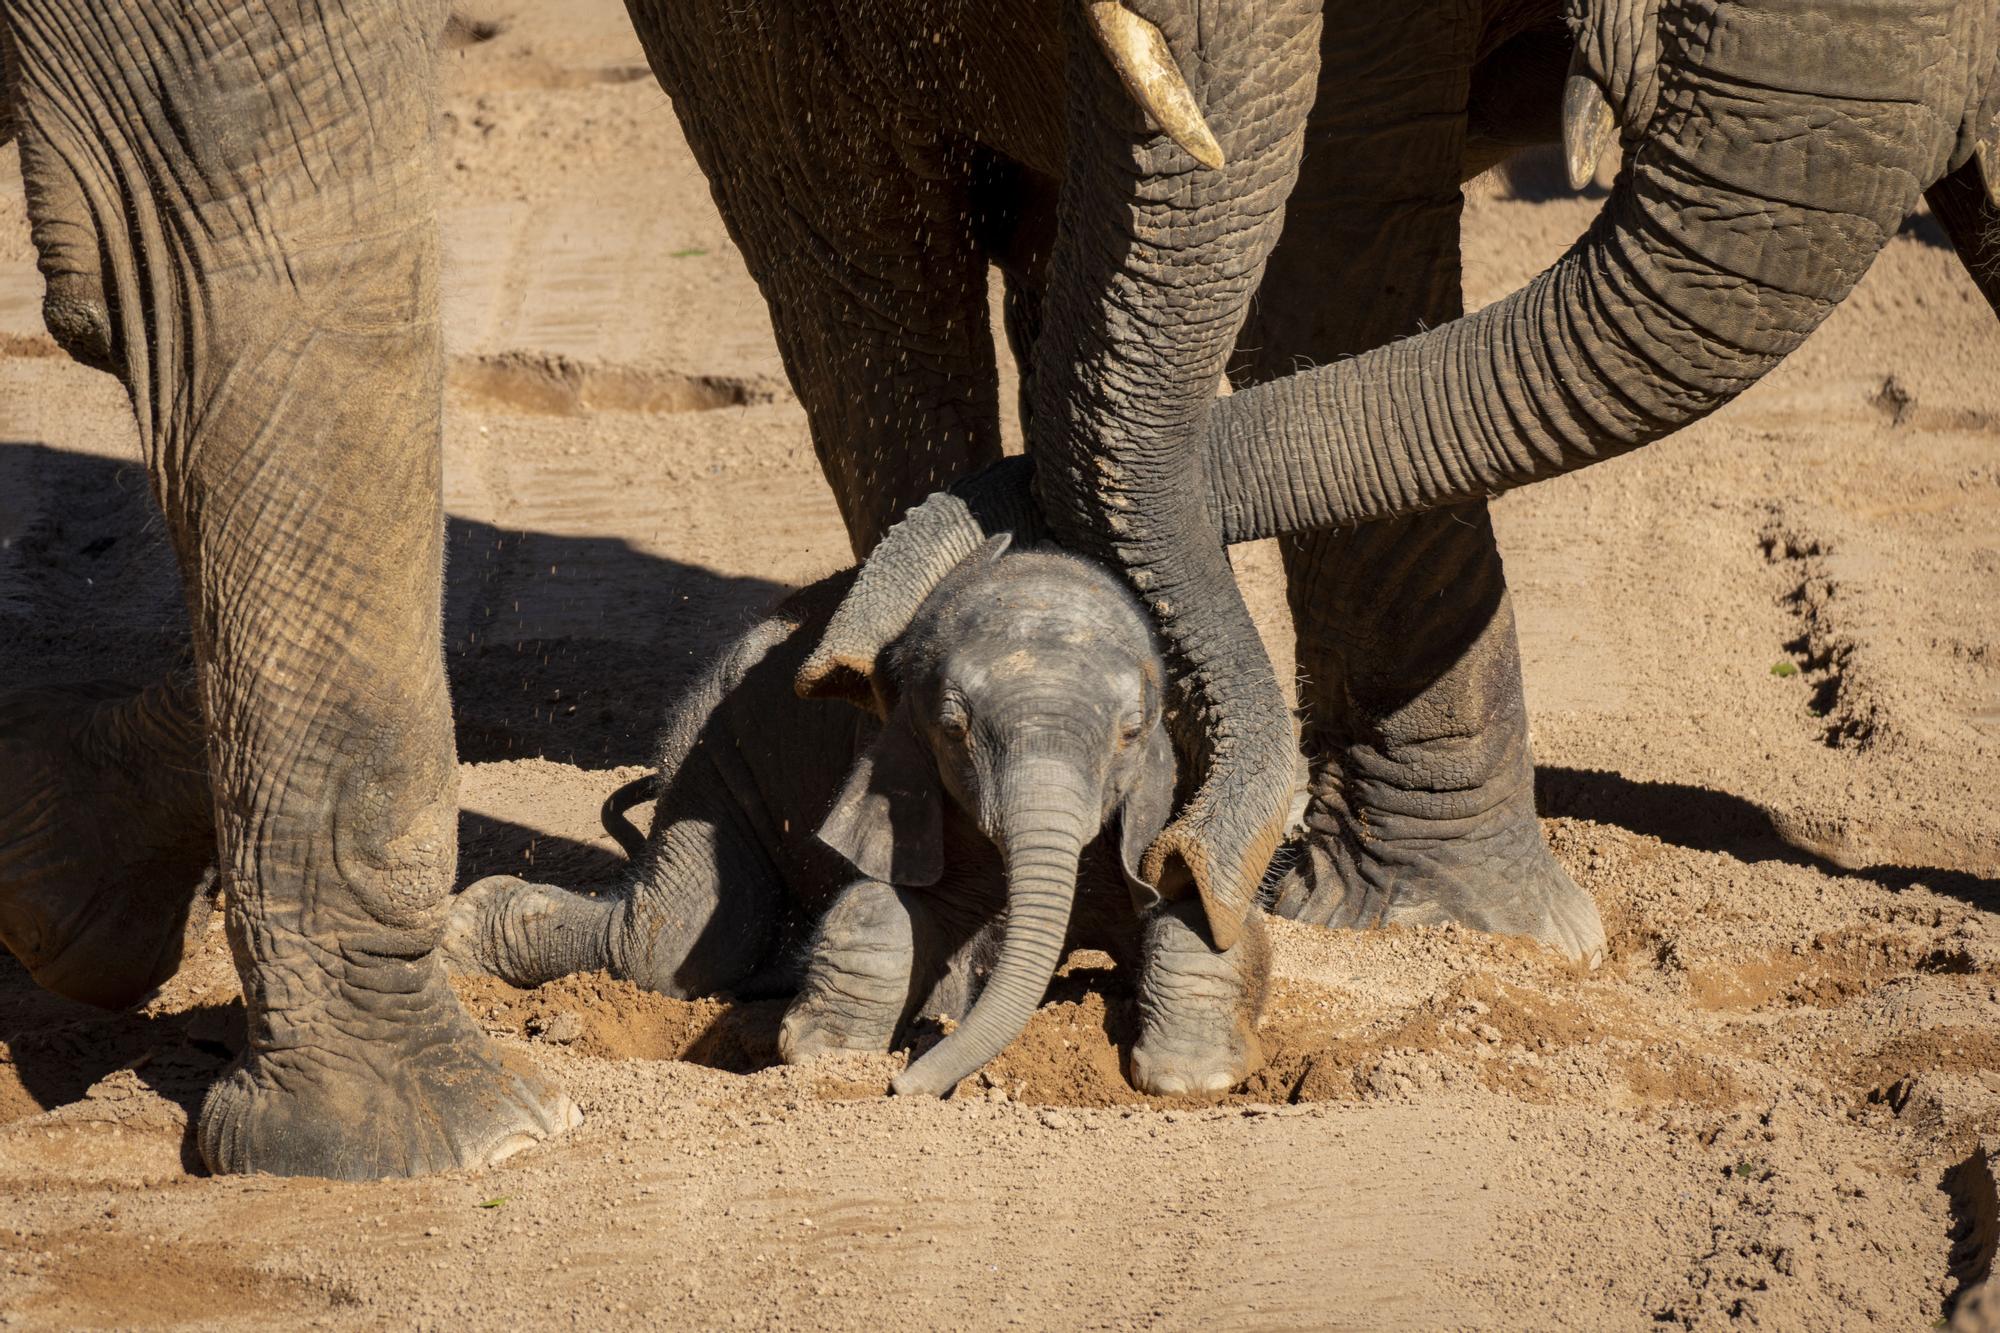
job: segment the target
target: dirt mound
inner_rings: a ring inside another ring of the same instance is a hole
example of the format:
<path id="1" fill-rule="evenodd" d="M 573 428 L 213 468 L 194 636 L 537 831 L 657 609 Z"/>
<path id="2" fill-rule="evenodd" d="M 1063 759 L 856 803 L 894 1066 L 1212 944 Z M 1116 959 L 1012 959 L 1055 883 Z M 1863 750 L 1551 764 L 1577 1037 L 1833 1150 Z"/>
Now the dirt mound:
<path id="1" fill-rule="evenodd" d="M 580 1053 L 606 1060 L 681 1060 L 732 1073 L 750 1073 L 777 1063 L 776 1032 L 785 1007 L 781 1000 L 734 1005 L 714 1000 L 675 1000 L 599 973 L 567 977 L 532 990 L 518 990 L 488 977 L 456 977 L 453 984 L 466 1008 L 489 1032 L 567 1046 Z"/>

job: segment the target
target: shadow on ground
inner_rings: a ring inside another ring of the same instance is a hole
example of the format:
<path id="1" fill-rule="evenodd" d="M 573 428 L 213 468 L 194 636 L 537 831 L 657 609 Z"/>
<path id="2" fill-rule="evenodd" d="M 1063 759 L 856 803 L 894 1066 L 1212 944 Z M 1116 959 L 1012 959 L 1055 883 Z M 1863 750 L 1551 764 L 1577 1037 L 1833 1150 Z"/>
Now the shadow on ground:
<path id="1" fill-rule="evenodd" d="M 589 769 L 647 762 L 666 703 L 715 652 L 788 589 L 775 581 L 731 576 L 639 551 L 623 540 L 512 530 L 457 516 L 448 517 L 445 613 L 447 657 L 461 759 L 472 762 L 540 757 Z M 104 677 L 143 682 L 163 674 L 185 649 L 186 616 L 162 520 L 153 506 L 144 472 L 137 464 L 58 451 L 35 442 L 0 442 L 0 690 Z"/>
<path id="2" fill-rule="evenodd" d="M 1691 850 L 1725 853 L 1747 863 L 1774 862 L 1809 867 L 1826 874 L 1858 877 L 1897 891 L 1920 885 L 1986 911 L 2000 911 L 2000 880 L 1953 868 L 1891 864 L 1845 866 L 1789 839 L 1767 808 L 1731 793 L 1685 784 L 1630 779 L 1615 771 L 1540 766 L 1536 778 L 1537 805 L 1542 816 L 1576 818 L 1619 827 Z"/>
<path id="3" fill-rule="evenodd" d="M 589 769 L 649 762 L 665 706 L 719 648 L 787 590 L 771 580 L 731 577 L 636 550 L 617 538 L 582 538 L 513 530 L 451 515 L 447 535 L 446 637 L 460 755 L 467 761 L 541 757 Z M 150 682 L 182 660 L 188 650 L 185 606 L 165 530 L 138 464 L 54 450 L 38 442 L 0 440 L 0 692 L 94 679 Z M 241 1001 L 229 1000 L 166 1017 L 107 1013 L 42 992 L 13 958 L 0 949 L 0 1062 L 33 1104 L 9 1108 L 0 1094 L 0 1117 L 73 1103 L 107 1075 L 126 1067 L 191 1112 L 242 1042 Z M 478 813 L 461 813 L 461 882 L 489 873 L 537 874 L 584 889 L 610 887 L 624 871 L 621 856 Z"/>

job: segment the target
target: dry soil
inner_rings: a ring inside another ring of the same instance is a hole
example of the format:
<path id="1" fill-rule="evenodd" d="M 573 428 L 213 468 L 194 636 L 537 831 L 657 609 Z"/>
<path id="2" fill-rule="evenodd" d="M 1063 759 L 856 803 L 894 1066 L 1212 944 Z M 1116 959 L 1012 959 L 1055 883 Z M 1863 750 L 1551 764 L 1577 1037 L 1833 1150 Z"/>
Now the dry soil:
<path id="1" fill-rule="evenodd" d="M 186 970 L 138 1013 L 110 1017 L 43 996 L 0 954 L 0 1324 L 15 1326 L 785 1325 L 840 1328 L 1004 1322 L 1079 1327 L 1933 1325 L 1990 1262 L 1996 1210 L 1984 1139 L 2000 1129 L 2000 606 L 2000 327 L 1925 219 L 1893 241 L 1852 300 L 1769 382 L 1675 441 L 1496 504 L 1519 613 L 1547 838 L 1608 920 L 1608 957 L 1588 975 L 1526 945 L 1443 929 L 1340 935 L 1280 925 L 1270 1067 L 1242 1093 L 1199 1105 L 1136 1097 L 1119 1070 L 1130 997 L 1107 960 L 1079 959 L 1022 1041 L 949 1103 L 882 1097 L 895 1057 L 792 1070 L 772 1066 L 773 1007 L 673 1003 L 592 977 L 522 993 L 478 982 L 463 992 L 480 1023 L 566 1081 L 588 1119 L 569 1136 L 486 1171 L 370 1185 L 205 1177 L 188 1165 L 187 1112 L 241 1039 L 240 997 L 214 920 L 199 929 Z M 619 866 L 593 811 L 640 762 L 671 691 L 777 592 L 844 564 L 846 545 L 754 290 L 616 3 L 493 3 L 447 55 L 443 148 L 449 254 L 448 625 L 463 774 L 462 879 L 503 870 L 599 885 Z M 182 617 L 119 391 L 47 342 L 12 151 L 0 158 L 0 685 L 149 672 L 176 653 Z M 1491 301 L 1557 255 L 1597 207 L 1528 172 L 1469 189 L 1467 300 Z M 1242 550 L 1239 568 L 1282 659 L 1284 629 L 1269 551 Z"/>

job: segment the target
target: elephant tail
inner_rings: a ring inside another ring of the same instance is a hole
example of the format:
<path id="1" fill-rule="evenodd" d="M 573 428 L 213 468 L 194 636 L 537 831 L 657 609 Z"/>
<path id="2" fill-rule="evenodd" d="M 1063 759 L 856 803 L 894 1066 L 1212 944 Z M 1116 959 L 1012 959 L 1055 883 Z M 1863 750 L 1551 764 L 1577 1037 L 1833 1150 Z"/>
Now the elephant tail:
<path id="1" fill-rule="evenodd" d="M 645 848 L 646 840 L 627 817 L 627 811 L 640 804 L 656 801 L 661 793 L 661 783 L 658 774 L 648 774 L 623 785 L 608 797 L 601 808 L 600 819 L 604 828 L 632 860 L 637 860 Z"/>

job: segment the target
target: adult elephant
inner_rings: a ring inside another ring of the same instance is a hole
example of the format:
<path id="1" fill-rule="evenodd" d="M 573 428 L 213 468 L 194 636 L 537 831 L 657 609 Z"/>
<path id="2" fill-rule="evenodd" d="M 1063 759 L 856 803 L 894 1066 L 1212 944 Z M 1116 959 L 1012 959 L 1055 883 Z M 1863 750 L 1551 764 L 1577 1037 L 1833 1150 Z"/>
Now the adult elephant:
<path id="1" fill-rule="evenodd" d="M 0 938 L 47 987 L 104 1005 L 129 1004 L 172 972 L 195 885 L 218 858 L 229 935 L 246 994 L 248 1048 L 202 1106 L 197 1141 L 211 1169 L 362 1177 L 490 1162 L 574 1122 L 572 1103 L 530 1071 L 512 1067 L 461 1011 L 433 957 L 455 868 L 457 770 L 441 652 L 441 359 L 432 131 L 435 45 L 446 15 L 441 4 L 356 0 L 0 0 L 0 117 L 17 133 L 50 333 L 78 360 L 114 372 L 128 388 L 150 477 L 189 593 L 195 669 L 136 693 L 84 686 L 0 702 Z"/>
<path id="2" fill-rule="evenodd" d="M 1272 858 L 1293 793 L 1296 741 L 1280 690 L 1235 587 L 1201 472 L 1210 403 L 1247 320 L 1233 373 L 1245 383 L 1363 350 L 1459 313 L 1458 185 L 1522 141 L 1554 137 L 1570 37 L 1551 0 L 1430 0 L 1406 7 L 1309 0 L 1022 0 L 978 10 L 920 0 L 805 7 L 772 0 L 627 0 L 644 44 L 762 291 L 858 556 L 922 495 L 1001 453 L 985 271 L 1004 270 L 1007 331 L 1024 374 L 1023 415 L 1048 517 L 1063 540 L 1124 570 L 1165 626 L 1202 782 L 1148 856 L 1147 873 L 1169 893 L 1198 891 L 1217 944 L 1232 942 Z M 1537 827 L 1513 622 L 1490 522 L 1477 500 L 1449 513 L 1291 539 L 1285 551 L 1313 770 L 1307 852 L 1279 897 L 1286 914 L 1333 924 L 1445 919 L 1535 936 L 1578 957 L 1596 952 L 1604 935 L 1593 904 L 1551 859 Z M 873 664 L 834 651 L 807 686 L 826 694 L 856 689 Z"/>
<path id="3" fill-rule="evenodd" d="M 1439 278 L 1456 270 L 1375 268 L 1408 248 L 1448 257 L 1452 205 L 1424 188 L 1473 156 L 1464 84 L 1436 98 L 1426 116 L 1343 112 L 1328 71 L 1337 67 L 1328 40 L 1304 172 L 1239 363 L 1246 378 L 1270 381 L 1217 402 L 1202 419 L 1208 360 L 1185 366 L 1181 332 L 1160 310 L 1191 307 L 1207 317 L 1207 270 L 1171 268 L 1148 246 L 1157 238 L 1222 238 L 1229 257 L 1254 250 L 1256 211 L 1195 214 L 1184 233 L 1170 230 L 1200 186 L 1147 195 L 1124 212 L 1132 237 L 1087 249 L 1080 201 L 1111 190 L 1120 153 L 1143 168 L 1158 141 L 1120 142 L 1110 116 L 1071 116 L 1073 143 L 1097 127 L 1107 161 L 1066 194 L 1050 296 L 1097 319 L 1046 314 L 1037 376 L 1075 360 L 1084 374 L 1041 382 L 1037 482 L 1046 516 L 1069 541 L 1110 552 L 1151 596 L 1191 675 L 1208 735 L 1209 785 L 1237 803 L 1197 801 L 1147 864 L 1172 880 L 1175 857 L 1193 873 L 1219 941 L 1228 936 L 1273 809 L 1260 775 L 1280 770 L 1280 741 L 1261 730 L 1270 706 L 1261 694 L 1216 542 L 1284 534 L 1303 660 L 1340 710 L 1322 724 L 1310 864 L 1280 887 L 1279 908 L 1313 918 L 1460 918 L 1587 948 L 1602 933 L 1572 885 L 1528 852 L 1513 638 L 1483 510 L 1467 506 L 1519 485 L 1634 448 L 1705 415 L 1753 383 L 1796 347 L 1854 285 L 1918 201 L 1927 197 L 1989 301 L 2000 309 L 2000 12 L 1990 0 L 1602 0 L 1567 15 L 1574 38 L 1562 109 L 1573 177 L 1586 175 L 1610 137 L 1624 138 L 1630 156 L 1589 234 L 1529 287 L 1476 314 L 1361 355 L 1291 374 L 1290 358 L 1320 358 L 1396 331 L 1325 299 L 1313 257 L 1327 224 L 1367 262 L 1345 289 L 1387 272 L 1388 285 Z M 970 517 L 899 535 L 874 561 L 871 596 L 896 601 L 929 584 L 941 555 L 964 547 L 989 523 Z M 1211 73 L 1199 97 L 1212 122 L 1246 103 L 1253 80 L 1216 80 L 1211 30 L 1165 27 L 1180 69 Z M 1184 395 L 1120 368 L 1116 351 L 1171 341 L 1159 358 L 1190 372 Z M 817 669 L 832 681 L 878 646 L 865 634 L 831 637 Z M 1348 231 L 1339 224 L 1390 198 L 1408 201 L 1393 231 Z M 1406 192 L 1344 195 L 1324 187 L 1370 170 Z M 1413 25 L 1397 55 L 1451 46 L 1448 26 Z M 1537 64 L 1538 28 L 1508 48 L 1526 67 Z M 1095 288 L 1062 280 L 1108 261 L 1110 280 Z M 1166 278 L 1162 304 L 1147 305 L 1148 279 Z M 1456 291 L 1434 290 L 1432 309 L 1450 313 Z M 1411 308 L 1386 291 L 1368 312 Z M 1352 150 L 1346 161 L 1313 152 L 1330 141 Z M 1402 90 L 1413 114 L 1432 87 Z"/>
<path id="4" fill-rule="evenodd" d="M 250 1022 L 248 1052 L 202 1108 L 197 1139 L 211 1168 L 366 1176 L 487 1162 L 570 1122 L 570 1104 L 532 1074 L 506 1067 L 450 999 L 433 956 L 454 859 L 456 771 L 438 640 L 440 355 L 429 123 L 441 6 L 430 1 L 0 0 L 0 83 L 20 146 L 51 334 L 75 357 L 122 379 L 190 597 L 194 670 L 137 692 L 86 686 L 0 700 L 0 937 L 44 985 L 104 1005 L 128 1004 L 172 972 L 194 887 L 217 860 Z M 1217 549 L 1169 569 L 1157 535 L 1208 510 L 1168 472 L 1126 470 L 1134 447 L 1185 460 L 1283 214 L 1321 67 L 1317 0 L 1153 12 L 1051 0 L 981 16 L 891 0 L 861 8 L 694 0 L 671 8 L 638 2 L 635 15 L 757 274 L 858 550 L 933 487 L 998 456 L 996 377 L 983 293 L 989 260 L 1010 273 L 1008 326 L 1029 367 L 1031 428 L 1074 540 L 1123 562 L 1167 621 L 1206 728 L 1208 781 L 1152 873 L 1200 881 L 1218 940 L 1233 938 L 1289 794 L 1292 741 L 1279 697 Z M 1475 57 L 1530 21 L 1455 7 L 1444 30 L 1410 20 L 1370 31 L 1316 135 L 1429 119 L 1436 107 L 1375 92 L 1449 71 L 1446 106 L 1470 84 Z M 1507 798 L 1453 822 L 1466 785 L 1445 732 L 1380 742 L 1387 786 L 1417 805 L 1416 828 L 1499 830 L 1528 851 L 1530 900 L 1548 884 L 1578 900 L 1534 838 L 1518 724 L 1479 776 Z M 1439 209 L 1471 149 L 1460 111 L 1421 181 Z M 1388 709 L 1339 685 L 1317 707 L 1361 736 Z M 1405 327 L 1430 307 L 1394 289 L 1376 295 Z M 1129 495 L 1078 489 L 1100 456 Z M 1361 617 L 1369 642 L 1399 641 L 1392 619 Z M 1516 891 L 1491 872 L 1472 881 L 1493 900 Z M 1322 601 L 1372 609 L 1334 579 Z M 1475 639 L 1496 619 L 1488 578 Z M 1348 230 L 1373 235 L 1364 198 Z"/>

